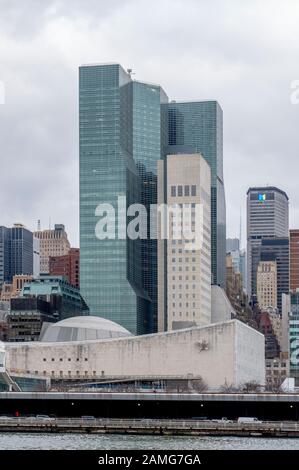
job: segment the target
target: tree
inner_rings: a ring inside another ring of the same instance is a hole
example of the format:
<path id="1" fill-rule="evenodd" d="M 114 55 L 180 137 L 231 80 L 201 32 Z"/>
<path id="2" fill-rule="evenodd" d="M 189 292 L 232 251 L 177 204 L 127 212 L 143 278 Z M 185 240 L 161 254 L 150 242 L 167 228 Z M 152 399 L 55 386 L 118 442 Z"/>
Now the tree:
<path id="1" fill-rule="evenodd" d="M 208 387 L 207 383 L 204 381 L 202 377 L 199 377 L 199 378 L 192 380 L 192 388 L 197 392 L 201 393 L 207 391 Z"/>
<path id="2" fill-rule="evenodd" d="M 261 391 L 261 385 L 257 382 L 253 380 L 254 381 L 250 381 L 243 384 L 241 388 L 241 391 L 247 393 L 256 393 Z"/>

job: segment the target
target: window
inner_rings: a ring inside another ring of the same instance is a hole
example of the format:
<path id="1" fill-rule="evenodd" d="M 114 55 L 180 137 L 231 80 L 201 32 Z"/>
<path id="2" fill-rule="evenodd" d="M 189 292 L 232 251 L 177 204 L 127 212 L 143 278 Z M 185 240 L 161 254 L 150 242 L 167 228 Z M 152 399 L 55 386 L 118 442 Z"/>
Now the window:
<path id="1" fill-rule="evenodd" d="M 184 194 L 185 196 L 189 196 L 190 194 L 190 190 L 189 185 L 185 185 L 184 190 Z"/>
<path id="2" fill-rule="evenodd" d="M 196 196 L 196 185 L 192 185 L 191 188 L 191 194 L 192 196 Z"/>
<path id="3" fill-rule="evenodd" d="M 183 196 L 183 188 L 180 184 L 178 187 L 178 196 Z"/>
<path id="4" fill-rule="evenodd" d="M 176 196 L 176 186 L 171 186 L 171 196 L 174 197 Z"/>

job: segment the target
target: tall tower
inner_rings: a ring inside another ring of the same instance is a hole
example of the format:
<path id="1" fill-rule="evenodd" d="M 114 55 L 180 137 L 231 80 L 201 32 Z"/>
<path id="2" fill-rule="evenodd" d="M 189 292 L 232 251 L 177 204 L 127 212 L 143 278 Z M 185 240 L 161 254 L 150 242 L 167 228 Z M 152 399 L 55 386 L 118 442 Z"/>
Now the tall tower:
<path id="1" fill-rule="evenodd" d="M 167 116 L 162 104 L 167 102 L 167 97 L 161 87 L 131 80 L 131 72 L 127 73 L 119 64 L 80 66 L 79 73 L 80 172 L 80 273 L 82 294 L 90 308 L 90 314 L 105 317 L 122 325 L 133 333 L 155 332 L 157 328 L 157 249 L 156 240 L 132 240 L 119 235 L 118 230 L 119 223 L 125 219 L 126 226 L 130 219 L 126 214 L 130 204 L 142 203 L 146 208 L 157 200 L 157 163 L 167 142 Z M 95 228 L 99 219 L 96 215 L 96 208 L 101 204 L 109 204 L 115 212 L 115 238 L 100 239 L 96 237 Z M 118 209 L 118 197 L 126 197 L 126 207 L 122 208 L 122 214 Z"/>
<path id="2" fill-rule="evenodd" d="M 158 240 L 159 318 L 159 331 L 171 330 L 196 326 L 203 326 L 211 323 L 211 178 L 211 169 L 201 154 L 177 154 L 167 156 L 165 160 L 160 161 L 158 167 L 158 205 L 166 204 L 168 209 L 167 220 L 172 230 L 169 230 L 170 236 L 164 240 L 160 236 Z M 188 227 L 192 228 L 192 237 L 199 236 L 201 231 L 202 241 L 196 248 L 185 239 L 184 231 Z M 196 206 L 202 208 L 202 221 L 197 220 Z M 178 213 L 177 208 L 182 208 Z"/>
<path id="3" fill-rule="evenodd" d="M 223 170 L 223 117 L 222 110 L 217 101 L 198 101 L 196 102 L 171 102 L 169 105 L 169 154 L 180 153 L 201 153 L 210 166 L 211 170 L 211 251 L 212 283 L 225 287 L 226 245 L 226 209 Z"/>
<path id="4" fill-rule="evenodd" d="M 256 295 L 257 291 L 256 281 L 258 264 L 260 260 L 261 245 L 263 239 L 272 238 L 289 237 L 289 224 L 288 197 L 286 193 L 278 188 L 274 187 L 254 187 L 248 189 L 247 194 L 247 292 L 249 296 Z"/>

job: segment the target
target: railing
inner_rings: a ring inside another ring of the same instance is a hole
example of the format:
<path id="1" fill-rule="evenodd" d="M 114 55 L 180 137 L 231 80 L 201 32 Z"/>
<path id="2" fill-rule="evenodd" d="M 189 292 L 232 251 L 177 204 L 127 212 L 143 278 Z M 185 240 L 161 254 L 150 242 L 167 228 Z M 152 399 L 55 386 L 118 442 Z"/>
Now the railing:
<path id="1" fill-rule="evenodd" d="M 24 428 L 28 427 L 49 428 L 69 428 L 80 428 L 84 429 L 89 428 L 93 428 L 101 430 L 110 429 L 128 430 L 132 429 L 141 430 L 156 430 L 162 428 L 163 430 L 200 431 L 225 431 L 272 432 L 284 432 L 282 433 L 294 432 L 299 434 L 299 422 L 285 421 L 246 422 L 223 422 L 219 421 L 190 419 L 186 420 L 172 419 L 135 419 L 103 418 L 51 418 L 23 417 L 0 417 L 0 428 L 16 428 L 20 427 Z"/>

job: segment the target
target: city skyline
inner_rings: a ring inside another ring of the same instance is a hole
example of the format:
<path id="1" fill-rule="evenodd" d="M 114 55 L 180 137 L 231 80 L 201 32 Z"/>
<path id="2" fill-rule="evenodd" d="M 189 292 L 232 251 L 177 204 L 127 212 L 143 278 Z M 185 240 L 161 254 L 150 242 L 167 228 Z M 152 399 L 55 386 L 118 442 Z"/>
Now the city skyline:
<path id="1" fill-rule="evenodd" d="M 0 21 L 2 28 L 0 57 L 2 65 L 0 80 L 5 86 L 5 104 L 0 104 L 2 155 L 3 164 L 0 179 L 0 196 L 2 200 L 2 223 L 8 227 L 20 221 L 34 231 L 40 218 L 43 228 L 48 228 L 50 220 L 65 223 L 73 246 L 78 246 L 78 180 L 77 149 L 78 130 L 77 113 L 77 67 L 83 63 L 104 62 L 111 59 L 133 69 L 133 79 L 147 78 L 167 90 L 170 97 L 178 100 L 213 99 L 218 100 L 224 111 L 224 171 L 226 186 L 227 214 L 227 237 L 239 236 L 240 205 L 242 209 L 243 247 L 245 243 L 245 220 L 246 190 L 251 186 L 271 185 L 281 187 L 290 197 L 290 228 L 296 228 L 299 220 L 299 197 L 294 176 L 296 172 L 298 148 L 297 129 L 299 107 L 291 103 L 291 83 L 299 77 L 294 59 L 298 35 L 295 10 L 298 6 L 285 10 L 282 21 L 278 2 L 270 2 L 275 28 L 267 25 L 268 1 L 259 7 L 259 21 L 255 21 L 255 31 L 249 31 L 248 10 L 239 3 L 233 2 L 231 11 L 224 2 L 217 2 L 224 18 L 233 17 L 230 23 L 221 24 L 210 33 L 206 26 L 208 9 L 203 2 L 191 2 L 187 10 L 181 1 L 170 8 L 166 0 L 160 8 L 161 20 L 154 21 L 156 15 L 147 10 L 148 28 L 153 30 L 154 34 L 142 34 L 135 20 L 142 14 L 143 2 L 115 2 L 101 5 L 101 12 L 92 1 L 93 17 L 77 3 L 71 10 L 66 1 L 56 5 L 50 2 L 47 8 L 32 0 L 27 9 L 13 1 L 3 9 Z M 174 39 L 172 26 L 177 18 L 181 19 L 180 32 L 188 39 L 188 52 Z M 167 41 L 168 60 L 166 65 L 163 38 L 172 36 L 173 41 Z M 7 21 L 14 14 L 14 28 L 7 29 Z M 15 195 L 12 201 L 9 190 L 15 182 Z M 192 17 L 196 18 L 196 28 L 189 27 Z M 169 19 L 167 25 L 162 21 L 163 11 Z M 36 21 L 33 21 L 30 7 L 34 8 Z M 53 193 L 60 203 L 53 205 Z M 222 55 L 217 51 L 220 42 Z M 103 40 L 102 28 L 106 34 Z"/>

